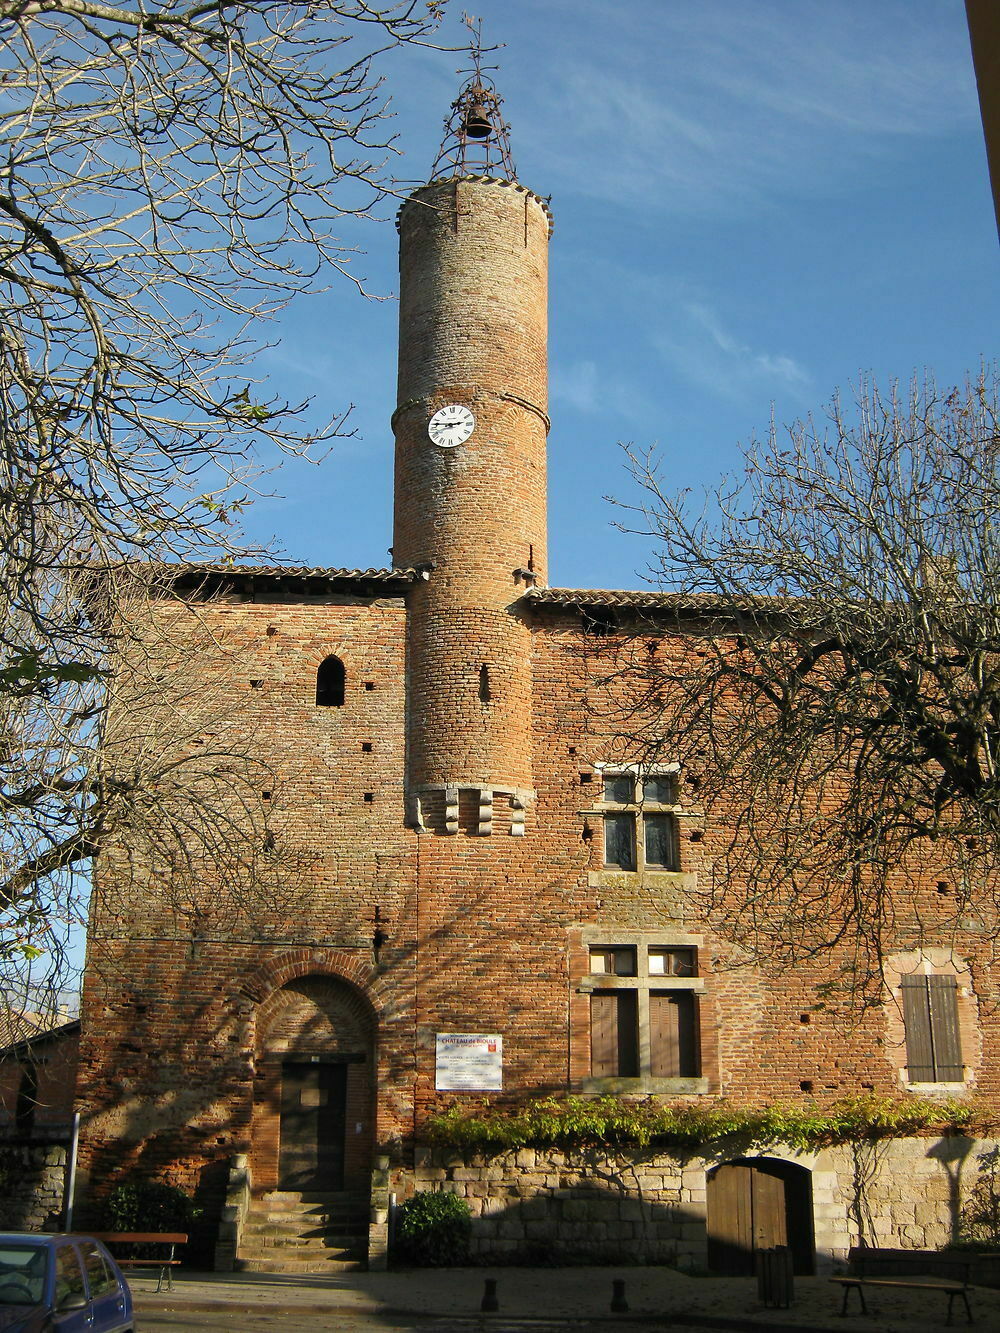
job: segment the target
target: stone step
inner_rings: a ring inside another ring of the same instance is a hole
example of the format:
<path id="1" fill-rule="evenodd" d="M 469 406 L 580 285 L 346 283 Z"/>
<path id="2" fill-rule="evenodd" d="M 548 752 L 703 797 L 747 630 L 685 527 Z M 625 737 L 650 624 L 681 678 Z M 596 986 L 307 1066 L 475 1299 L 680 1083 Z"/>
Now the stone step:
<path id="1" fill-rule="evenodd" d="M 313 1205 L 334 1205 L 349 1209 L 358 1204 L 365 1204 L 368 1200 L 367 1194 L 360 1194 L 347 1189 L 336 1190 L 331 1193 L 310 1192 L 298 1193 L 290 1189 L 269 1189 L 266 1193 L 257 1195 L 253 1200 L 253 1205 L 264 1202 L 273 1208 L 308 1208 Z"/>
<path id="2" fill-rule="evenodd" d="M 333 1227 L 366 1225 L 369 1209 L 363 1208 L 334 1212 L 294 1212 L 290 1210 L 265 1210 L 252 1208 L 248 1211 L 246 1221 L 248 1225 L 252 1222 L 286 1228 L 318 1229 L 324 1227 Z"/>
<path id="3" fill-rule="evenodd" d="M 366 1265 L 360 1258 L 351 1259 L 331 1258 L 320 1260 L 314 1257 L 306 1259 L 240 1257 L 236 1261 L 235 1266 L 238 1271 L 268 1273 L 305 1274 L 320 1274 L 331 1275 L 337 1273 L 362 1271 Z"/>
<path id="4" fill-rule="evenodd" d="M 239 1257 L 244 1260 L 289 1260 L 293 1261 L 306 1260 L 322 1265 L 329 1261 L 352 1261 L 363 1257 L 363 1249 L 355 1243 L 344 1246 L 327 1247 L 293 1246 L 274 1246 L 252 1244 L 240 1247 Z"/>
<path id="5" fill-rule="evenodd" d="M 285 1246 L 296 1248 L 359 1248 L 365 1240 L 365 1233 L 359 1230 L 341 1233 L 322 1232 L 311 1234 L 307 1233 L 295 1235 L 280 1232 L 276 1233 L 243 1230 L 240 1247 L 241 1251 L 255 1245 L 263 1245 L 271 1248 Z"/>

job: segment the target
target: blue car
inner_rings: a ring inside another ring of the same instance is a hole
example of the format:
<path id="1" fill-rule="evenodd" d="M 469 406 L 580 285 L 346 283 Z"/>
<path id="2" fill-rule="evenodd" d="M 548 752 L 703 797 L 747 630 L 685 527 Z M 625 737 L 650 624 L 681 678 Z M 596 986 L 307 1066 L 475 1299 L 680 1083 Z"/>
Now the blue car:
<path id="1" fill-rule="evenodd" d="M 107 1250 L 96 1240 L 80 1235 L 42 1235 L 30 1233 L 0 1233 L 0 1333 L 134 1333 L 133 1299 L 127 1283 Z"/>

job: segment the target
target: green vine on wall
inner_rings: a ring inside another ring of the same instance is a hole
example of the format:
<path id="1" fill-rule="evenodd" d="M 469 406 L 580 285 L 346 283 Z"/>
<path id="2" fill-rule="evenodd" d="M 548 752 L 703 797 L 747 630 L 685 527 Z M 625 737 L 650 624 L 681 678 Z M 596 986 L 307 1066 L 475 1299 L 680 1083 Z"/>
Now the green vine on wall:
<path id="1" fill-rule="evenodd" d="M 841 1100 L 828 1107 L 775 1105 L 754 1109 L 740 1109 L 723 1100 L 708 1104 L 666 1104 L 653 1098 L 637 1101 L 606 1097 L 593 1099 L 578 1097 L 536 1099 L 512 1108 L 486 1106 L 471 1112 L 456 1106 L 427 1120 L 422 1137 L 429 1145 L 490 1155 L 517 1148 L 634 1150 L 655 1147 L 693 1147 L 733 1136 L 755 1145 L 779 1143 L 803 1149 L 935 1132 L 942 1134 L 967 1132 L 976 1119 L 975 1109 L 968 1104 L 911 1097 L 893 1098 L 868 1095 Z"/>

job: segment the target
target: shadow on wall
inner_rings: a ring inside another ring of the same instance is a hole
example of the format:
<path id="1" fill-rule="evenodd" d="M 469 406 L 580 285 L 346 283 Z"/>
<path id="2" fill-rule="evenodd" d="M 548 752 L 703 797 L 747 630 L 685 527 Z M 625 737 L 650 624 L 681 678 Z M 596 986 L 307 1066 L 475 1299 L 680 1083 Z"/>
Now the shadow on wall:
<path id="1" fill-rule="evenodd" d="M 596 1264 L 663 1264 L 691 1271 L 705 1270 L 705 1216 L 682 1204 L 648 1200 L 594 1181 L 524 1198 L 482 1199 L 480 1213 L 472 1219 L 470 1257 L 473 1262 L 500 1265 L 552 1266 Z"/>
<path id="2" fill-rule="evenodd" d="M 722 1163 L 703 1173 L 703 1163 L 693 1169 L 706 1188 L 707 1208 L 696 1200 L 699 1189 L 685 1188 L 683 1177 L 691 1175 L 692 1162 L 618 1164 L 595 1159 L 563 1165 L 541 1158 L 520 1167 L 509 1161 L 506 1169 L 490 1166 L 451 1167 L 443 1186 L 463 1194 L 473 1213 L 468 1257 L 474 1262 L 533 1266 L 584 1264 L 668 1265 L 686 1271 L 734 1275 L 754 1273 L 755 1250 L 788 1244 L 792 1249 L 797 1274 L 814 1273 L 811 1176 L 808 1170 L 782 1160 L 758 1158 Z M 545 1185 L 544 1178 L 562 1175 L 562 1183 Z M 530 1173 L 541 1178 L 529 1185 Z"/>

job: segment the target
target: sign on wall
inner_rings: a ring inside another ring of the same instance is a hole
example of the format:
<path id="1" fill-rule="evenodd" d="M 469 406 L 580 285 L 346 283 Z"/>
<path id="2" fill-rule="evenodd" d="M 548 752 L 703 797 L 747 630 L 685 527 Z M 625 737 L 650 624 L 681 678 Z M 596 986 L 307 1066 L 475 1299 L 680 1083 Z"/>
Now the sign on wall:
<path id="1" fill-rule="evenodd" d="M 439 1033 L 436 1038 L 436 1091 L 502 1091 L 502 1036 L 493 1034 Z"/>

